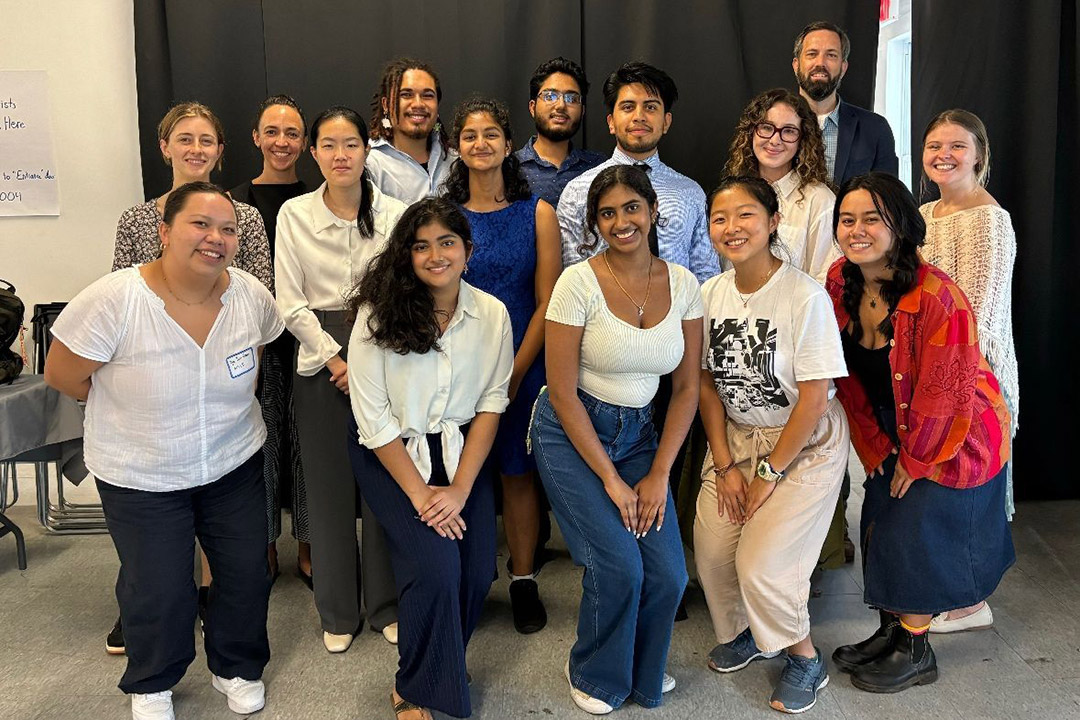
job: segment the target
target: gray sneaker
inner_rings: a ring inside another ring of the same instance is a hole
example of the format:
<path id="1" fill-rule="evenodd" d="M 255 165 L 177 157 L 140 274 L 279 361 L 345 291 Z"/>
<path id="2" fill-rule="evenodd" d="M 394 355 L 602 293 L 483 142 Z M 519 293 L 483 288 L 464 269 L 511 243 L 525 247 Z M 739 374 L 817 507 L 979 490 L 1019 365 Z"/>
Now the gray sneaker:
<path id="1" fill-rule="evenodd" d="M 773 709 L 790 714 L 802 713 L 815 705 L 818 691 L 826 686 L 829 681 L 826 664 L 820 651 L 815 648 L 817 656 L 813 659 L 787 654 L 785 667 L 770 699 L 770 705 Z"/>
<path id="2" fill-rule="evenodd" d="M 728 673 L 743 669 L 751 662 L 757 659 L 766 659 L 776 657 L 781 651 L 763 652 L 758 648 L 748 627 L 733 640 L 727 643 L 718 645 L 709 652 L 709 666 L 712 670 L 723 673 Z"/>

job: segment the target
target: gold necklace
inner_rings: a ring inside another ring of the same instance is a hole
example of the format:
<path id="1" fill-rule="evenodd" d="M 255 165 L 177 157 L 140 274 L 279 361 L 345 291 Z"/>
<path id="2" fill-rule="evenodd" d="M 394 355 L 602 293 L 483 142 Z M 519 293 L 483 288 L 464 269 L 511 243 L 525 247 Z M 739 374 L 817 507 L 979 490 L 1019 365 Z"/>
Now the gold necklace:
<path id="1" fill-rule="evenodd" d="M 771 277 L 779 266 L 779 264 L 770 269 L 769 273 L 766 275 L 764 280 L 760 286 L 744 298 L 742 294 L 738 289 L 737 282 L 735 285 L 735 289 L 745 309 L 747 307 L 749 302 L 752 298 L 761 288 L 765 286 Z"/>
<path id="2" fill-rule="evenodd" d="M 651 269 L 654 256 L 650 254 L 647 285 L 645 297 L 642 303 L 639 306 L 630 294 L 621 283 L 613 271 L 608 260 L 606 249 L 603 254 L 604 260 L 608 271 L 611 275 L 619 288 L 637 309 L 639 321 L 643 317 L 645 305 L 647 304 L 651 291 Z"/>
<path id="3" fill-rule="evenodd" d="M 188 302 L 179 297 L 171 288 L 163 267 L 161 267 L 161 273 L 163 281 L 167 290 L 172 297 L 179 302 L 189 307 L 193 307 L 205 304 L 213 294 L 216 288 L 217 279 L 206 296 L 200 302 Z"/>

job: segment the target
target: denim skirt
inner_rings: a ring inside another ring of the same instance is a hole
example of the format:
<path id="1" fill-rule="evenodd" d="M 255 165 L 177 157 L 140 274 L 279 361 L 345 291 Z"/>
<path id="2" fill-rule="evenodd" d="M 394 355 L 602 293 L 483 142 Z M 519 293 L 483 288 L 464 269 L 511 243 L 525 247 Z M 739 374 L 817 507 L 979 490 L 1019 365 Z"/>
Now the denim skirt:
<path id="1" fill-rule="evenodd" d="M 865 588 L 864 598 L 868 605 L 892 612 L 914 614 L 934 614 L 973 605 L 986 599 L 996 588 L 1004 573 L 1016 560 L 1005 509 L 1007 469 L 1003 469 L 986 483 L 975 488 L 953 489 L 922 478 L 912 483 L 903 498 L 891 498 L 889 491 L 897 460 L 892 454 L 884 463 L 884 475 L 866 478 L 861 524 Z"/>

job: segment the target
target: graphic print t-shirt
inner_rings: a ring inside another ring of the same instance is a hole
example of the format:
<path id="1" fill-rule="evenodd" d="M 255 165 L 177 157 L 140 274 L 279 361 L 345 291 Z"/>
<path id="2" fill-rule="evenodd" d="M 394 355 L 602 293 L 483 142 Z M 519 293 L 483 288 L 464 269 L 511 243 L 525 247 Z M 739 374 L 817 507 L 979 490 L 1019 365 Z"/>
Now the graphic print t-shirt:
<path id="1" fill-rule="evenodd" d="M 763 287 L 751 296 L 739 295 L 735 285 L 735 270 L 730 270 L 707 281 L 702 287 L 705 310 L 702 367 L 710 372 L 728 416 L 740 424 L 761 427 L 783 426 L 799 398 L 797 382 L 848 376 L 841 340 L 830 300 L 825 291 L 813 278 L 785 262 Z M 835 389 L 830 382 L 829 399 L 835 395 Z M 742 300 L 750 297 L 745 307 Z"/>

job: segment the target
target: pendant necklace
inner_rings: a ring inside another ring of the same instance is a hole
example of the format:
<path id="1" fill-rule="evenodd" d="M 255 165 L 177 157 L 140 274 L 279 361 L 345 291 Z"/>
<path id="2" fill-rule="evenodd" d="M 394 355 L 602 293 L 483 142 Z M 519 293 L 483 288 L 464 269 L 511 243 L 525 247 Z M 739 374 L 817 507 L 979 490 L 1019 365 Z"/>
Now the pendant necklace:
<path id="1" fill-rule="evenodd" d="M 878 299 L 880 299 L 880 292 L 876 295 L 870 292 L 868 288 L 865 291 L 868 296 L 870 300 L 870 306 L 872 309 L 876 309 Z"/>
<path id="2" fill-rule="evenodd" d="M 738 289 L 737 283 L 735 285 L 735 289 L 744 308 L 747 308 L 749 302 L 758 291 L 767 284 L 769 280 L 779 266 L 779 265 L 770 269 L 761 285 L 747 296 L 743 297 L 742 293 Z"/>
<path id="3" fill-rule="evenodd" d="M 651 292 L 651 270 L 654 256 L 650 254 L 647 285 L 645 297 L 642 303 L 639 306 L 634 299 L 621 283 L 613 271 L 608 260 L 606 249 L 603 254 L 605 264 L 609 273 L 613 278 L 619 288 L 637 309 L 639 321 L 643 318 L 644 310 Z"/>

